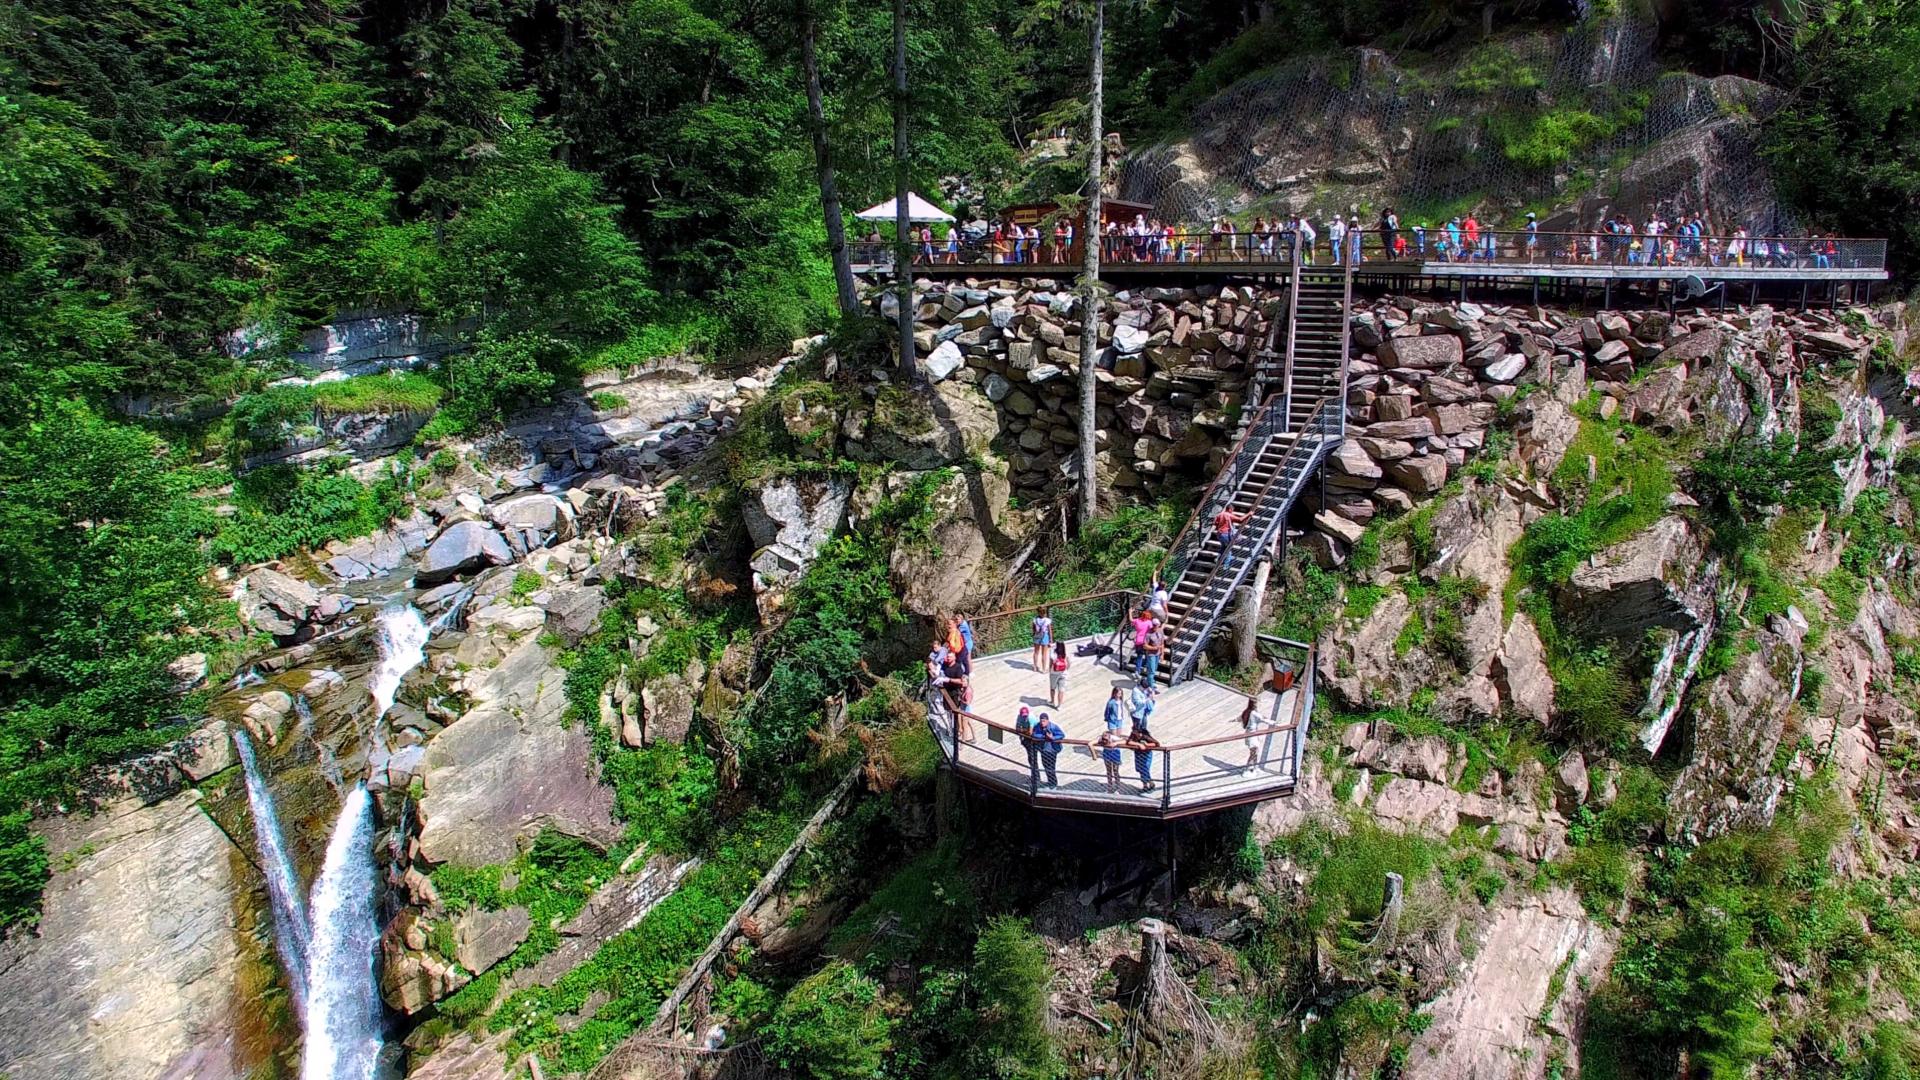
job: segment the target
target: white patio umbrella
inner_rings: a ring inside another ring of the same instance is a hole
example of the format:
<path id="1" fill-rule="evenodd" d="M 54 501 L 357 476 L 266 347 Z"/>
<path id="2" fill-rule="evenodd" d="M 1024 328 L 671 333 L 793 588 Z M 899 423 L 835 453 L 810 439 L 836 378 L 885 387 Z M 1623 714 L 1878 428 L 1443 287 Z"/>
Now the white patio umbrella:
<path id="1" fill-rule="evenodd" d="M 908 214 L 910 222 L 923 223 L 954 222 L 954 217 L 935 206 L 916 193 L 908 192 Z M 889 199 L 854 215 L 858 220 L 879 221 L 896 221 L 896 199 Z"/>

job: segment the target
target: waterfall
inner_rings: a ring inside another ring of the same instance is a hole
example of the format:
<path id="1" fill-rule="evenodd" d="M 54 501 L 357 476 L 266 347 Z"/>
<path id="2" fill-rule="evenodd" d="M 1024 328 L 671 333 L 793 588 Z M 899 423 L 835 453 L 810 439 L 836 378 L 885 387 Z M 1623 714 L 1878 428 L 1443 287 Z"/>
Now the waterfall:
<path id="1" fill-rule="evenodd" d="M 377 617 L 377 641 L 380 659 L 370 688 L 376 707 L 376 721 L 388 712 L 403 677 L 424 659 L 424 650 L 430 631 L 420 612 L 410 605 L 395 604 L 384 608 Z"/>
<path id="2" fill-rule="evenodd" d="M 286 970 L 296 1012 L 305 1017 L 308 957 L 311 945 L 307 912 L 291 858 L 287 852 L 273 796 L 258 765 L 252 742 L 243 728 L 233 730 L 233 739 L 243 766 L 256 846 L 268 887 L 275 943 Z"/>
<path id="3" fill-rule="evenodd" d="M 460 590 L 452 601 L 433 621 L 429 627 L 429 633 L 436 632 L 454 625 L 475 593 L 475 586 L 470 584 Z"/>
<path id="4" fill-rule="evenodd" d="M 311 740 L 313 736 L 315 723 L 315 717 L 306 695 L 302 693 L 294 696 L 293 702 L 298 724 L 297 730 L 300 737 L 304 739 Z"/>
<path id="5" fill-rule="evenodd" d="M 302 1065 L 302 1080 L 369 1080 L 381 1046 L 380 1001 L 374 972 L 378 932 L 375 909 L 375 877 L 372 848 L 373 821 L 372 798 L 363 786 L 356 786 L 345 800 L 329 841 L 323 867 L 314 887 L 312 899 L 313 931 L 306 1039 Z"/>

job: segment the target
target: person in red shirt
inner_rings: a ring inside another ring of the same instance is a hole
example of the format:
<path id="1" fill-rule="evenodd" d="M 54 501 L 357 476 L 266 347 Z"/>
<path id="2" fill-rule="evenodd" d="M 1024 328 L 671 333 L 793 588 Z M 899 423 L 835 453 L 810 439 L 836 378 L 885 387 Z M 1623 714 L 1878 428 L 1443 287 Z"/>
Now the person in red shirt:
<path id="1" fill-rule="evenodd" d="M 1247 514 L 1234 512 L 1230 507 L 1222 507 L 1212 521 L 1221 545 L 1221 568 L 1226 569 L 1232 564 L 1232 546 L 1237 534 L 1236 526 L 1247 518 Z"/>
<path id="2" fill-rule="evenodd" d="M 1463 227 L 1469 259 L 1479 257 L 1480 222 L 1469 212 L 1463 223 Z"/>

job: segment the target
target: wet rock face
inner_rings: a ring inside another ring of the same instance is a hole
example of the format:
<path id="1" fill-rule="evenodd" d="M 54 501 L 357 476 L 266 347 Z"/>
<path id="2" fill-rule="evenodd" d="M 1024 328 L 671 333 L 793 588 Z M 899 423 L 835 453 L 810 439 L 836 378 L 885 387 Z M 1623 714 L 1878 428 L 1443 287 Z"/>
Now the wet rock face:
<path id="1" fill-rule="evenodd" d="M 58 870 L 49 883 L 38 933 L 12 935 L 0 948 L 0 1073 L 17 1080 L 115 1080 L 173 1076 L 240 1080 L 258 1063 L 240 1060 L 234 991 L 243 959 L 233 912 L 237 894 L 258 887 L 237 877 L 245 863 L 198 804 L 200 793 L 190 790 L 149 806 L 132 800 L 107 807 L 92 817 L 62 817 L 47 823 L 50 853 Z"/>
<path id="2" fill-rule="evenodd" d="M 1727 670 L 1695 692 L 1701 698 L 1691 711 L 1688 764 L 1675 780 L 1669 801 L 1667 826 L 1671 835 L 1693 842 L 1745 825 L 1762 826 L 1771 821 L 1778 801 L 1786 786 L 1785 779 L 1770 773 L 1798 692 L 1802 671 L 1798 645 L 1772 630 L 1756 630 L 1753 650 L 1742 652 Z"/>
<path id="3" fill-rule="evenodd" d="M 416 571 L 416 581 L 423 585 L 434 585 L 486 567 L 502 565 L 513 561 L 513 554 L 500 534 L 487 523 L 476 520 L 463 520 L 447 527 L 426 550 Z"/>

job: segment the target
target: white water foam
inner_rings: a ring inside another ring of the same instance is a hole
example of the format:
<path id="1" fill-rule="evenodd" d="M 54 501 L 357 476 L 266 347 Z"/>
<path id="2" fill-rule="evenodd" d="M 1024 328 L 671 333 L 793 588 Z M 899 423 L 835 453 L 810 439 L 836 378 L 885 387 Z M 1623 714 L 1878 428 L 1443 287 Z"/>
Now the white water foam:
<path id="1" fill-rule="evenodd" d="M 383 609 L 377 618 L 377 644 L 380 660 L 370 686 L 376 707 L 375 720 L 383 718 L 392 705 L 399 686 L 406 674 L 423 661 L 425 645 L 430 635 L 429 627 L 418 610 L 410 605 L 396 604 Z"/>
<path id="2" fill-rule="evenodd" d="M 356 785 L 345 801 L 329 841 L 323 868 L 315 883 L 311 904 L 313 923 L 306 1039 L 302 1065 L 302 1080 L 368 1080 L 373 1074 L 381 1045 L 380 1001 L 375 976 L 375 955 L 378 937 L 375 907 L 376 880 L 371 846 L 374 824 L 371 797 L 363 786 Z"/>
<path id="3" fill-rule="evenodd" d="M 310 933 L 306 905 L 278 818 L 275 801 L 259 767 L 251 739 L 243 728 L 234 729 L 233 739 L 242 763 L 257 849 L 268 890 L 275 943 L 287 972 L 296 1013 L 305 1017 Z"/>

